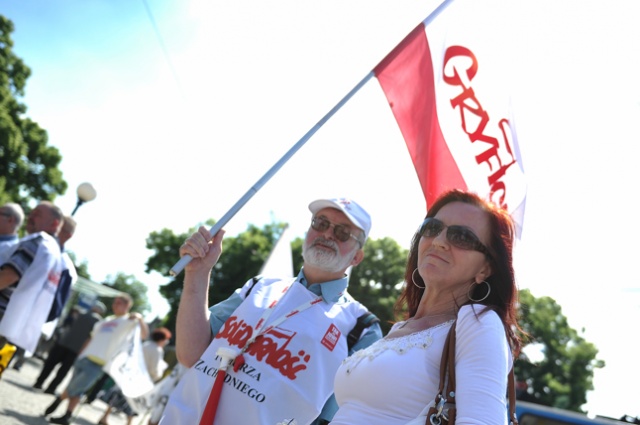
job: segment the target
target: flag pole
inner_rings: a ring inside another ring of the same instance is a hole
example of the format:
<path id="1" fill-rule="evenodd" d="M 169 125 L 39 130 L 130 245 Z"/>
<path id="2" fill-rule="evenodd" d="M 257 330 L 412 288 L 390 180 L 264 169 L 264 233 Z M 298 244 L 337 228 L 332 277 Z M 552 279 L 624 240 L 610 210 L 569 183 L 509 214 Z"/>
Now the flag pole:
<path id="1" fill-rule="evenodd" d="M 258 180 L 208 232 L 212 238 L 266 183 L 292 157 L 315 133 L 371 79 L 376 75 L 372 70 L 353 88 L 326 114 L 277 162 L 269 169 L 265 175 Z M 171 276 L 177 276 L 192 259 L 190 255 L 185 255 L 171 268 L 169 272 Z M 445 0 L 422 22 L 425 26 L 441 13 L 454 0 Z"/>
<path id="2" fill-rule="evenodd" d="M 257 181 L 231 208 L 208 232 L 212 238 L 257 192 L 274 175 L 334 114 L 374 76 L 373 72 L 370 72 L 352 89 L 326 114 L 277 162 L 269 169 L 265 175 Z M 192 259 L 190 255 L 184 255 L 170 270 L 170 275 L 177 276 Z"/>
<path id="3" fill-rule="evenodd" d="M 455 0 L 444 0 L 437 8 L 433 10 L 431 14 L 430 14 L 422 21 L 425 27 L 430 23 Z"/>

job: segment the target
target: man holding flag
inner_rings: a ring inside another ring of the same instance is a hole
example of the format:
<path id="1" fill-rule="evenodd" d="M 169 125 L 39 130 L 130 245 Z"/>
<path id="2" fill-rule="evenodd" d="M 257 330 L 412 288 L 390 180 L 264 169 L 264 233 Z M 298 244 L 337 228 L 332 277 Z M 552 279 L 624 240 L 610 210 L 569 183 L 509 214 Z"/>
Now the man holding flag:
<path id="1" fill-rule="evenodd" d="M 456 188 L 473 192 L 499 205 L 513 216 L 517 234 L 521 233 L 526 194 L 523 167 L 515 131 L 503 64 L 498 61 L 509 57 L 501 51 L 487 53 L 486 47 L 500 44 L 484 37 L 488 28 L 503 28 L 504 22 L 488 25 L 486 4 L 477 2 L 446 0 L 413 31 L 305 135 L 223 218 L 229 217 L 342 106 L 370 79 L 377 78 L 397 120 L 415 166 L 428 207 L 444 192 Z M 313 418 L 308 412 L 318 408 L 327 376 L 333 369 L 333 363 L 327 362 L 312 385 L 304 385 L 304 378 L 315 368 L 316 340 L 300 345 L 297 338 L 304 338 L 324 324 L 320 318 L 308 321 L 306 328 L 287 326 L 301 319 L 312 300 L 286 313 L 282 328 L 279 321 L 270 327 L 267 320 L 273 309 L 280 307 L 280 298 L 287 300 L 290 288 L 300 302 L 304 286 L 325 288 L 340 275 L 317 275 L 318 264 L 313 264 L 305 250 L 305 265 L 294 285 L 278 280 L 263 280 L 256 284 L 250 281 L 227 301 L 211 309 L 211 327 L 207 326 L 208 313 L 202 301 L 207 299 L 210 271 L 221 254 L 222 223 L 211 230 L 202 228 L 181 247 L 181 259 L 172 270 L 174 276 L 193 259 L 186 272 L 178 319 L 178 355 L 182 362 L 191 367 L 171 398 L 161 425 L 185 423 L 211 424 L 218 418 L 220 423 L 309 424 Z M 345 244 L 361 239 L 358 234 L 345 231 L 345 218 L 315 209 L 313 202 L 310 207 L 314 215 L 304 249 L 332 248 L 337 256 L 322 259 L 336 266 L 357 265 L 359 256 L 314 240 L 320 230 L 326 239 L 331 232 Z M 320 344 L 333 352 L 345 330 L 343 322 L 328 328 Z M 335 206 L 367 237 L 370 221 L 349 214 L 337 202 Z M 273 369 L 279 368 L 280 375 L 289 378 L 275 385 Z M 446 10 L 446 17 L 434 20 Z M 330 421 L 333 414 L 321 417 Z"/>
<path id="2" fill-rule="evenodd" d="M 376 322 L 355 339 L 359 342 L 348 349 L 347 338 L 358 322 L 358 318 L 368 313 L 366 308 L 348 295 L 346 269 L 358 265 L 364 257 L 363 247 L 371 226 L 369 214 L 354 201 L 342 198 L 317 200 L 308 205 L 313 217 L 303 248 L 303 268 L 295 279 L 265 278 L 250 280 L 226 300 L 208 309 L 202 300 L 207 301 L 211 270 L 221 256 L 223 231 L 219 231 L 212 239 L 208 230 L 202 227 L 187 240 L 180 250 L 181 256 L 189 255 L 194 259 L 186 266 L 184 284 L 177 320 L 177 356 L 182 364 L 191 367 L 182 378 L 170 398 L 161 421 L 161 425 L 246 423 L 258 424 L 295 423 L 299 424 L 328 423 L 337 407 L 332 399 L 333 373 L 348 354 L 369 345 L 381 337 L 381 331 Z M 232 362 L 233 366 L 226 370 L 226 362 Z"/>

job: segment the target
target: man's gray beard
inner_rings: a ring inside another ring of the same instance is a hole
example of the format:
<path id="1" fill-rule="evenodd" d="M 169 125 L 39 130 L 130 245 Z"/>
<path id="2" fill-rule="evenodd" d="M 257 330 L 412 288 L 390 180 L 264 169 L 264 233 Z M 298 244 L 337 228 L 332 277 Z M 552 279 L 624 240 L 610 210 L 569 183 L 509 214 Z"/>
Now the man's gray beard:
<path id="1" fill-rule="evenodd" d="M 306 243 L 303 247 L 303 257 L 305 264 L 307 264 L 328 272 L 334 273 L 346 270 L 349 266 L 354 257 L 359 245 L 357 245 L 349 252 L 342 256 L 338 255 L 339 248 L 336 242 L 317 237 L 309 246 Z M 316 241 L 322 241 L 323 244 L 331 247 L 334 251 L 332 252 L 325 249 L 314 246 Z"/>

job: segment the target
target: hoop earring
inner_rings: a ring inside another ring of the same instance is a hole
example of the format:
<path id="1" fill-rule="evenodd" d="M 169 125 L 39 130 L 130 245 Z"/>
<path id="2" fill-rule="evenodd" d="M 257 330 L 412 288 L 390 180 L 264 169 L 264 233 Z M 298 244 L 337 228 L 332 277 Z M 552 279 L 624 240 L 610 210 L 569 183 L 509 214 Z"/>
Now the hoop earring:
<path id="1" fill-rule="evenodd" d="M 420 286 L 416 283 L 415 278 L 415 273 L 419 270 L 416 268 L 412 274 L 412 282 L 417 288 L 421 289 L 425 289 L 426 285 L 422 286 Z"/>
<path id="2" fill-rule="evenodd" d="M 478 303 L 483 301 L 487 299 L 491 292 L 491 287 L 489 283 L 487 281 L 483 280 L 483 281 L 479 283 L 473 284 L 470 286 L 467 294 L 468 298 L 470 301 Z M 479 285 L 483 283 L 487 285 L 487 291 L 485 295 L 480 299 L 474 299 L 470 296 L 473 290 L 475 285 Z"/>

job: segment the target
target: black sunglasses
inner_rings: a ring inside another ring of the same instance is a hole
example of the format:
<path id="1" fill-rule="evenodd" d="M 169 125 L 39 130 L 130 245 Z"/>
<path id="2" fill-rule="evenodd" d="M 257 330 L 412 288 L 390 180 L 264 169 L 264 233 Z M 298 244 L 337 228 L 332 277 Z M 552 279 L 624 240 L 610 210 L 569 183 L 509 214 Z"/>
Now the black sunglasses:
<path id="1" fill-rule="evenodd" d="M 320 232 L 324 232 L 331 227 L 333 227 L 333 233 L 336 239 L 341 242 L 345 242 L 352 238 L 356 240 L 361 246 L 362 244 L 357 236 L 352 234 L 349 227 L 344 225 L 336 224 L 331 223 L 329 220 L 322 216 L 317 216 L 312 219 L 311 226 L 313 229 Z"/>
<path id="2" fill-rule="evenodd" d="M 473 250 L 478 251 L 484 254 L 488 257 L 491 257 L 491 254 L 487 247 L 482 243 L 474 232 L 467 227 L 456 225 L 447 226 L 441 221 L 432 217 L 428 217 L 423 222 L 418 232 L 421 237 L 431 238 L 436 237 L 446 228 L 447 229 L 446 236 L 448 242 L 455 247 L 466 250 Z"/>

